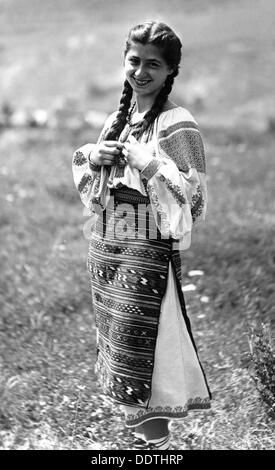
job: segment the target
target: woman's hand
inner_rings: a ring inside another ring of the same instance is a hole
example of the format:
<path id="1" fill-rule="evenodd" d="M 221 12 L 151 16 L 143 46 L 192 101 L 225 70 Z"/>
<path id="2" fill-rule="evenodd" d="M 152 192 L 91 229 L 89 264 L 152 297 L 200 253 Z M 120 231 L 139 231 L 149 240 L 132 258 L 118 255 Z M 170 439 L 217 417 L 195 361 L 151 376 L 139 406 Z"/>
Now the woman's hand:
<path id="1" fill-rule="evenodd" d="M 110 166 L 114 164 L 116 156 L 120 153 L 123 148 L 123 144 L 117 141 L 102 141 L 94 147 L 90 155 L 89 154 L 89 159 L 91 163 L 99 166 Z"/>
<path id="2" fill-rule="evenodd" d="M 148 144 L 142 144 L 137 141 L 134 136 L 129 136 L 128 141 L 124 143 L 124 149 L 122 152 L 124 155 L 127 162 L 130 166 L 139 170 L 142 170 L 145 166 L 147 164 L 152 160 L 153 156 L 148 147 Z"/>

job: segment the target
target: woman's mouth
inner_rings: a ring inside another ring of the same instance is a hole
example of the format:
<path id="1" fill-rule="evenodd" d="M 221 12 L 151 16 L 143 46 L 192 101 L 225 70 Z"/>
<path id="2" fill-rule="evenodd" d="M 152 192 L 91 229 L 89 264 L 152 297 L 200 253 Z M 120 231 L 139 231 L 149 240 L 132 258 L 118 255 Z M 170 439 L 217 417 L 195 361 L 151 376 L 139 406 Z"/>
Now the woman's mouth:
<path id="1" fill-rule="evenodd" d="M 144 80 L 136 79 L 134 76 L 133 78 L 135 82 L 138 87 L 144 87 L 148 85 L 151 81 L 152 80 Z"/>

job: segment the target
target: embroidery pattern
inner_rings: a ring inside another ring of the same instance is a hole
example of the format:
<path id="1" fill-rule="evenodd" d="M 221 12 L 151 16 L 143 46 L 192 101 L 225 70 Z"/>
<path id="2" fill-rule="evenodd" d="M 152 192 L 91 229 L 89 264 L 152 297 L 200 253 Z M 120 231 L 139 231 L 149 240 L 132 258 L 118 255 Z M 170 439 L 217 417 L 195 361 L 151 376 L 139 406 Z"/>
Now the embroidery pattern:
<path id="1" fill-rule="evenodd" d="M 108 217 L 104 218 L 109 211 L 103 207 L 104 189 L 101 195 L 101 173 L 89 175 L 81 168 L 78 173 L 84 173 L 78 186 L 80 195 L 86 194 L 91 188 L 88 204 L 92 209 L 92 204 L 97 204 L 104 210 L 99 216 L 91 238 L 88 262 L 96 324 L 98 331 L 97 358 L 96 369 L 99 381 L 104 391 L 118 403 L 132 405 L 137 405 L 141 407 L 140 415 L 141 419 L 145 412 L 156 413 L 156 409 L 144 410 L 149 401 L 160 307 L 166 286 L 169 261 L 173 259 L 177 278 L 181 267 L 180 260 L 175 264 L 175 254 L 171 251 L 170 228 L 165 209 L 162 205 L 152 183 L 142 178 L 143 183 L 150 196 L 150 207 L 155 207 L 159 225 L 168 236 L 166 240 L 150 240 L 124 239 L 120 241 L 112 239 L 104 239 L 102 226 L 108 226 Z M 160 147 L 179 168 L 187 171 L 193 166 L 205 172 L 203 145 L 196 125 L 192 122 L 177 123 L 160 133 Z M 157 413 L 177 413 L 186 415 L 188 409 L 209 407 L 199 403 L 200 398 L 197 398 L 184 407 L 158 407 Z M 172 181 L 164 178 L 165 183 L 180 206 L 186 203 L 183 193 L 178 185 L 174 185 Z M 203 199 L 198 187 L 192 198 L 193 221 L 203 209 Z M 125 201 L 129 203 L 136 202 L 136 195 L 127 193 L 127 188 L 123 187 L 121 193 L 126 194 Z M 80 151 L 78 157 L 73 159 L 77 167 L 88 161 Z M 104 129 L 100 140 L 104 140 L 108 128 Z M 125 169 L 120 169 L 118 174 L 122 175 Z M 192 407 L 197 399 L 197 404 Z"/>
<path id="2" fill-rule="evenodd" d="M 179 121 L 181 122 L 177 122 L 171 125 L 166 129 L 161 130 L 159 134 L 159 138 L 167 137 L 168 136 L 172 133 L 178 130 L 183 129 L 193 129 L 198 130 L 198 127 L 196 123 L 192 121 Z"/>
<path id="3" fill-rule="evenodd" d="M 163 162 L 155 160 L 151 160 L 141 172 L 142 175 L 148 180 L 154 176 L 157 171 L 158 171 L 159 167 L 163 165 Z"/>
<path id="4" fill-rule="evenodd" d="M 149 407 L 145 410 L 142 409 L 135 413 L 131 413 L 127 412 L 126 421 L 126 425 L 137 425 L 144 420 L 144 418 L 152 417 L 156 417 L 179 418 L 187 416 L 189 410 L 204 409 L 209 409 L 211 406 L 209 398 L 194 397 L 196 398 L 189 399 L 185 406 L 180 405 L 172 407 L 173 406 L 163 406 Z"/>
<path id="5" fill-rule="evenodd" d="M 102 238 L 102 225 L 107 224 L 108 218 L 108 208 L 105 216 L 100 217 L 92 236 L 89 249 L 88 265 L 92 287 L 93 302 L 98 332 L 98 352 L 96 370 L 99 381 L 104 391 L 118 403 L 137 405 L 145 407 L 150 395 L 151 379 L 153 370 L 154 356 L 161 302 L 166 288 L 167 271 L 171 254 L 171 244 L 169 240 L 162 241 L 147 239 L 141 241 L 133 239 L 114 240 Z"/>
<path id="6" fill-rule="evenodd" d="M 86 193 L 88 190 L 87 185 L 92 182 L 93 179 L 91 175 L 86 173 L 85 172 L 81 179 L 78 185 L 78 191 L 82 194 Z"/>
<path id="7" fill-rule="evenodd" d="M 167 178 L 163 178 L 163 179 L 165 182 L 165 183 L 180 207 L 181 207 L 185 204 L 187 204 L 187 201 L 179 185 L 177 185 L 173 184 L 171 180 Z"/>
<path id="8" fill-rule="evenodd" d="M 161 231 L 162 234 L 165 233 L 169 236 L 170 229 L 170 225 L 165 211 L 162 207 L 156 192 L 151 184 L 147 184 L 147 190 L 150 195 L 151 202 L 152 202 L 156 209 L 157 214 L 158 218 L 158 226 L 160 226 L 162 230 Z"/>
<path id="9" fill-rule="evenodd" d="M 191 211 L 193 222 L 194 223 L 196 219 L 197 219 L 203 214 L 204 202 L 202 192 L 200 186 L 198 185 L 196 189 L 196 193 L 192 195 Z"/>
<path id="10" fill-rule="evenodd" d="M 160 148 L 164 151 L 168 158 L 172 159 L 180 170 L 186 172 L 192 167 L 197 169 L 198 172 L 206 173 L 204 148 L 201 136 L 199 132 L 195 130 L 185 129 L 180 128 L 171 134 L 167 129 L 167 137 L 162 137 L 159 141 Z"/>
<path id="11" fill-rule="evenodd" d="M 73 159 L 73 164 L 77 166 L 80 166 L 86 163 L 87 163 L 87 159 L 84 154 L 80 151 L 76 151 L 74 154 Z"/>

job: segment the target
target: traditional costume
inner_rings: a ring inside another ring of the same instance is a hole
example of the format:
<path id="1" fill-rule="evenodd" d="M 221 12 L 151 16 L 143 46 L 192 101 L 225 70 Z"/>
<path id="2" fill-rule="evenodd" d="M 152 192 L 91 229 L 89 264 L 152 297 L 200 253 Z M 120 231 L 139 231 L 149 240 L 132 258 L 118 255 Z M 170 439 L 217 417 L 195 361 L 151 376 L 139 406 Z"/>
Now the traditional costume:
<path id="1" fill-rule="evenodd" d="M 180 251 L 190 248 L 192 227 L 205 219 L 207 197 L 204 148 L 196 121 L 185 108 L 176 107 L 160 113 L 152 128 L 143 134 L 140 141 L 149 147 L 153 159 L 140 171 L 131 167 L 120 158 L 112 167 L 94 165 L 87 160 L 93 149 L 93 144 L 84 145 L 73 154 L 73 177 L 83 203 L 97 218 L 90 239 L 88 261 L 97 334 L 97 353 L 96 370 L 99 381 L 105 393 L 121 406 L 125 414 L 126 426 L 133 427 L 153 418 L 179 419 L 185 416 L 189 410 L 209 408 L 211 395 L 197 352 L 185 306 L 184 296 L 181 287 L 181 260 Z M 98 140 L 103 140 L 117 114 L 113 113 L 107 120 Z M 134 125 L 127 123 L 119 139 L 125 141 L 134 129 Z"/>

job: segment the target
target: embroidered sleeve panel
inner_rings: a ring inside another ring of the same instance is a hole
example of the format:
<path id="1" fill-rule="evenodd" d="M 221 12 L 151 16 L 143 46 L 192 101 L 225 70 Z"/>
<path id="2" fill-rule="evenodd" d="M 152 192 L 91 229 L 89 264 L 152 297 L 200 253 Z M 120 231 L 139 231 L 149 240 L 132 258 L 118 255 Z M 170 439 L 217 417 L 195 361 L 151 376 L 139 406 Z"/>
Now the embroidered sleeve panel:
<path id="1" fill-rule="evenodd" d="M 165 152 L 166 156 L 174 161 L 179 169 L 179 170 L 187 172 L 189 168 L 195 168 L 202 173 L 206 173 L 206 169 L 204 148 L 202 138 L 196 124 L 188 122 L 180 122 L 170 126 L 166 129 L 159 132 L 159 145 L 161 150 Z"/>
<path id="2" fill-rule="evenodd" d="M 155 209 L 156 213 L 156 222 L 163 236 L 167 236 L 166 237 L 170 235 L 170 225 L 168 219 L 167 214 L 163 206 L 160 201 L 156 191 L 155 190 L 153 185 L 152 184 L 148 184 L 147 189 L 150 196 L 151 203 L 152 203 Z"/>
<path id="3" fill-rule="evenodd" d="M 85 165 L 83 164 L 87 163 L 87 159 L 83 152 L 82 152 L 78 150 L 78 151 L 75 152 L 73 156 L 73 165 L 80 166 Z"/>
<path id="4" fill-rule="evenodd" d="M 100 175 L 95 173 L 95 174 L 92 175 L 85 173 L 82 177 L 79 183 L 77 188 L 80 194 L 82 195 L 86 194 L 91 186 L 95 181 L 95 180 L 98 181 L 100 180 Z"/>
<path id="5" fill-rule="evenodd" d="M 86 144 L 84 145 L 74 152 L 72 162 L 72 166 L 73 172 L 77 172 L 79 174 L 83 173 L 83 175 L 88 172 L 90 173 L 89 170 L 94 171 L 100 171 L 101 167 L 92 163 L 89 158 L 92 152 L 95 145 L 96 144 L 89 143 L 91 144 Z"/>
<path id="6" fill-rule="evenodd" d="M 153 158 L 149 163 L 145 165 L 145 166 L 141 171 L 141 175 L 147 179 L 148 180 L 152 178 L 157 172 L 161 165 L 163 165 L 163 162 L 160 161 Z"/>
<path id="7" fill-rule="evenodd" d="M 193 223 L 194 224 L 199 219 L 204 216 L 206 209 L 206 202 L 201 189 L 200 185 L 198 185 L 196 189 L 196 192 L 192 195 L 191 212 Z"/>
<path id="8" fill-rule="evenodd" d="M 91 183 L 92 178 L 90 174 L 84 173 L 84 174 L 81 179 L 77 187 L 78 191 L 83 194 L 85 187 L 87 191 L 87 184 L 90 183 Z"/>
<path id="9" fill-rule="evenodd" d="M 100 187 L 104 187 L 103 180 L 105 179 L 101 167 L 99 167 L 100 172 L 96 169 L 91 168 L 88 157 L 93 148 L 94 144 L 86 144 L 76 151 L 73 156 L 73 162 L 72 167 L 74 183 L 79 193 L 81 199 L 84 205 L 90 209 L 91 209 L 91 204 L 93 197 L 96 193 Z M 100 197 L 100 193 L 98 196 Z"/>
<path id="10" fill-rule="evenodd" d="M 188 204 L 188 202 L 180 186 L 176 184 L 172 184 L 174 183 L 168 178 L 165 178 L 165 183 L 167 187 L 170 191 L 176 201 L 181 208 L 184 204 Z"/>
<path id="11" fill-rule="evenodd" d="M 198 127 L 198 125 L 193 121 L 183 120 L 179 120 L 181 121 L 174 122 L 170 124 L 167 128 L 163 129 L 160 130 L 159 134 L 159 138 L 165 138 L 167 137 L 174 132 L 178 130 L 186 128 L 186 129 L 190 129 L 199 130 Z"/>
<path id="12" fill-rule="evenodd" d="M 99 208 L 103 209 L 105 204 L 108 191 L 107 184 L 108 176 L 108 172 L 105 167 L 102 167 L 93 163 L 89 158 L 93 151 L 95 144 L 93 143 L 89 143 L 82 146 L 74 152 L 72 162 L 73 179 L 76 187 L 79 192 L 82 202 L 91 212 L 96 207 L 96 211 Z M 105 139 L 107 133 L 111 126 L 116 115 L 116 111 L 108 117 L 105 123 L 97 141 L 97 144 Z"/>

